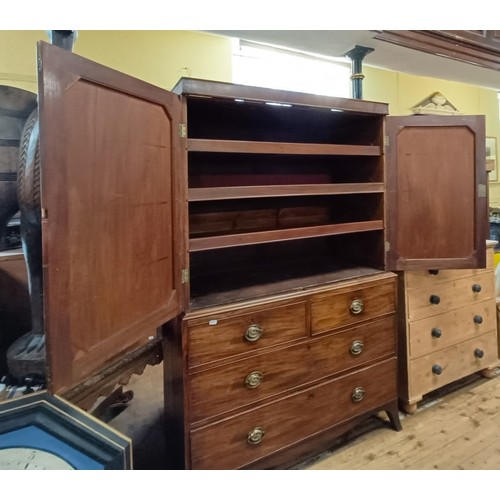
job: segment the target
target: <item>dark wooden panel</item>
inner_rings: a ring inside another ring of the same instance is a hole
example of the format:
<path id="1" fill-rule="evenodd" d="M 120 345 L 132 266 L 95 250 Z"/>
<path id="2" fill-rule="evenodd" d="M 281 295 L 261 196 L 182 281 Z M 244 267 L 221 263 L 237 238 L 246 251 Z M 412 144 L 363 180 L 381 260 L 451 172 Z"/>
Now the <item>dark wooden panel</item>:
<path id="1" fill-rule="evenodd" d="M 180 144 L 178 132 L 180 105 L 176 96 L 50 45 L 41 43 L 40 114 L 42 171 L 43 239 L 46 332 L 52 391 L 62 392 L 81 382 L 114 358 L 149 343 L 150 332 L 180 313 L 182 239 L 180 229 L 180 202 L 183 190 Z"/>
<path id="2" fill-rule="evenodd" d="M 485 267 L 486 261 L 485 242 L 487 238 L 487 183 L 485 165 L 484 116 L 413 116 L 404 118 L 390 117 L 387 122 L 389 145 L 387 149 L 388 169 L 387 203 L 389 210 L 387 236 L 390 247 L 387 256 L 388 268 L 392 270 L 414 269 L 467 268 Z"/>
<path id="3" fill-rule="evenodd" d="M 433 54 L 438 56 L 469 63 L 495 70 L 500 70 L 500 41 L 498 37 L 498 30 L 465 30 L 461 31 L 451 30 L 421 30 L 400 31 L 380 31 L 375 38 L 413 49 Z"/>

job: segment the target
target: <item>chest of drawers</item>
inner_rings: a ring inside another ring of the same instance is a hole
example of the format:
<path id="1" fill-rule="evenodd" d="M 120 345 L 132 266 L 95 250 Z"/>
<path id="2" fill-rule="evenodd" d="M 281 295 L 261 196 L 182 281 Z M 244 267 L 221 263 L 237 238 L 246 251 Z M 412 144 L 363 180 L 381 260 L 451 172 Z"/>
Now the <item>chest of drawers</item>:
<path id="1" fill-rule="evenodd" d="M 184 379 L 184 405 L 186 418 L 185 466 L 194 469 L 219 469 L 279 467 L 327 447 L 332 438 L 344 432 L 362 419 L 382 410 L 387 412 L 394 427 L 400 429 L 397 407 L 397 373 L 395 319 L 396 277 L 390 273 L 378 273 L 373 276 L 257 302 L 213 308 L 187 314 L 182 323 L 183 340 L 186 347 L 188 369 Z"/>
<path id="2" fill-rule="evenodd" d="M 493 253 L 493 243 L 488 242 L 486 270 L 451 270 L 407 271 L 399 275 L 400 310 L 399 319 L 399 372 L 400 376 L 399 397 L 406 412 L 413 413 L 417 408 L 417 404 L 424 395 L 445 385 L 476 372 L 491 376 L 495 367 L 499 364 Z"/>

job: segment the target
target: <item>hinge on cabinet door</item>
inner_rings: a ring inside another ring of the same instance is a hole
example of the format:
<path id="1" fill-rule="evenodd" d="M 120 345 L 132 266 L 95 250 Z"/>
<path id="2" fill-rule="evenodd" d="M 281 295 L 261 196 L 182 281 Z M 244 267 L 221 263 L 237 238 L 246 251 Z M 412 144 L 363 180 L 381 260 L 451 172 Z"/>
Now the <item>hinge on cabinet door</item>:
<path id="1" fill-rule="evenodd" d="M 389 252 L 390 250 L 390 243 L 389 241 L 385 241 L 385 252 Z"/>
<path id="2" fill-rule="evenodd" d="M 189 281 L 190 276 L 189 275 L 189 269 L 182 269 L 181 282 L 183 284 L 188 283 Z"/>
<path id="3" fill-rule="evenodd" d="M 182 138 L 186 138 L 187 136 L 187 129 L 186 124 L 181 123 L 181 124 L 178 125 L 179 136 Z"/>
<path id="4" fill-rule="evenodd" d="M 478 190 L 477 194 L 478 198 L 486 198 L 487 193 L 486 186 L 485 184 L 478 184 L 477 189 Z"/>

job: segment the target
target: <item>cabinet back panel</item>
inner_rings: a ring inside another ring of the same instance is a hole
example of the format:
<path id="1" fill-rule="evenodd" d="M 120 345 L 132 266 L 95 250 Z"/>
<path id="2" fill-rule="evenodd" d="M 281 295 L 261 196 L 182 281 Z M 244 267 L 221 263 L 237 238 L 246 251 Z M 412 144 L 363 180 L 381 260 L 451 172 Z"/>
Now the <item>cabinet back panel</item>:
<path id="1" fill-rule="evenodd" d="M 189 157 L 189 188 L 228 186 L 290 185 L 295 184 L 361 183 L 366 182 L 383 182 L 383 165 L 381 159 L 377 157 L 323 156 L 312 157 L 308 156 L 267 155 L 200 153 L 190 152 Z"/>
<path id="2" fill-rule="evenodd" d="M 269 105 L 264 102 L 238 102 L 228 99 L 204 99 L 188 97 L 188 138 L 195 138 L 285 142 L 311 143 L 380 145 L 380 132 L 383 122 L 383 116 L 351 113 L 334 112 L 329 108 L 298 106 L 277 106 Z"/>

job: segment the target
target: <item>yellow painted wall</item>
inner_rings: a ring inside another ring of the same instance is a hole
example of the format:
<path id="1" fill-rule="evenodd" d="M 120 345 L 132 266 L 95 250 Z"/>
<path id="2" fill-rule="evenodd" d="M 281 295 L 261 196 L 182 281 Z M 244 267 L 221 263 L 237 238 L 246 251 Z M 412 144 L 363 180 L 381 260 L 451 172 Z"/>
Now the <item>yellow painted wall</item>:
<path id="1" fill-rule="evenodd" d="M 232 68 L 231 57 L 231 42 L 224 38 L 194 31 L 136 31 L 104 30 L 98 31 L 80 30 L 74 46 L 75 53 L 166 89 L 171 89 L 182 76 L 225 81 L 231 81 Z M 0 34 L 0 84 L 13 86 L 36 92 L 36 42 L 40 40 L 49 41 L 46 31 L 12 31 L 2 30 Z"/>
<path id="2" fill-rule="evenodd" d="M 225 38 L 200 32 L 168 30 L 158 31 L 80 30 L 73 52 L 166 89 L 171 89 L 181 76 L 226 81 L 232 81 L 231 49 L 231 40 Z M 363 97 L 368 100 L 388 103 L 390 115 L 406 115 L 411 113 L 411 108 L 434 92 L 439 91 L 460 111 L 467 114 L 484 114 L 486 118 L 486 135 L 500 138 L 500 124 L 498 100 L 496 91 L 455 82 L 417 76 L 374 68 L 364 65 L 363 70 L 365 77 L 363 84 Z M 0 85 L 9 85 L 36 92 L 36 41 L 41 40 L 49 41 L 46 31 L 16 31 L 0 30 Z M 500 206 L 500 182 L 490 182 L 490 205 Z"/>

